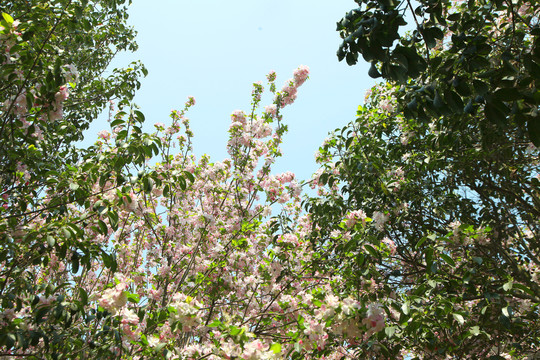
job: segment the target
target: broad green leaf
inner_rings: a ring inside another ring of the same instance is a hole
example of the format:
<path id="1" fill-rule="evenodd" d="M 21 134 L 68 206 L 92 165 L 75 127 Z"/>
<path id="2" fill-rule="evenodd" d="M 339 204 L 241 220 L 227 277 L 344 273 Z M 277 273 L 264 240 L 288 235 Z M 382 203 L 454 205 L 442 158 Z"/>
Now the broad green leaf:
<path id="1" fill-rule="evenodd" d="M 457 266 L 456 265 L 454 261 L 451 257 L 446 254 L 442 253 L 439 253 L 440 257 L 448 264 L 453 267 Z"/>
<path id="2" fill-rule="evenodd" d="M 273 343 L 270 348 L 270 349 L 274 354 L 278 354 L 281 353 L 282 349 L 282 345 L 278 343 Z"/>
<path id="3" fill-rule="evenodd" d="M 427 237 L 424 237 L 420 239 L 415 246 L 415 249 L 418 250 L 423 243 L 427 240 Z"/>
<path id="4" fill-rule="evenodd" d="M 380 255 L 379 254 L 377 250 L 371 245 L 369 244 L 365 244 L 364 247 L 368 252 L 370 255 L 376 258 Z"/>
<path id="5" fill-rule="evenodd" d="M 390 339 L 394 335 L 397 329 L 397 327 L 395 326 L 389 326 L 385 327 L 385 333 Z"/>
<path id="6" fill-rule="evenodd" d="M 527 128 L 529 137 L 531 141 L 536 147 L 540 147 L 540 117 L 536 116 L 534 117 L 530 117 L 527 122 Z"/>
<path id="7" fill-rule="evenodd" d="M 460 314 L 456 313 L 454 313 L 452 314 L 455 320 L 461 325 L 463 325 L 465 321 L 464 317 Z"/>
<path id="8" fill-rule="evenodd" d="M 127 293 L 127 300 L 133 303 L 138 304 L 140 300 L 140 299 L 138 294 L 129 293 L 128 295 Z"/>
<path id="9" fill-rule="evenodd" d="M 410 303 L 411 302 L 407 301 L 405 302 L 404 302 L 401 308 L 403 313 L 406 315 L 409 315 L 410 311 Z"/>
<path id="10" fill-rule="evenodd" d="M 505 317 L 510 318 L 512 317 L 513 313 L 513 311 L 511 307 L 509 306 L 502 308 L 502 313 Z"/>
<path id="11" fill-rule="evenodd" d="M 209 325 L 208 323 L 208 327 L 221 327 L 222 323 L 222 322 L 216 319 L 214 319 Z"/>
<path id="12" fill-rule="evenodd" d="M 87 304 L 88 304 L 88 295 L 84 288 L 80 287 L 79 290 L 79 294 L 81 303 L 83 306 Z"/>
<path id="13" fill-rule="evenodd" d="M 515 288 L 520 290 L 530 295 L 534 296 L 535 294 L 535 292 L 529 288 L 521 284 L 515 283 L 513 283 L 513 288 Z"/>
<path id="14" fill-rule="evenodd" d="M 3 12 L 2 15 L 2 16 L 4 19 L 8 24 L 12 24 L 14 21 L 14 19 L 8 14 Z"/>

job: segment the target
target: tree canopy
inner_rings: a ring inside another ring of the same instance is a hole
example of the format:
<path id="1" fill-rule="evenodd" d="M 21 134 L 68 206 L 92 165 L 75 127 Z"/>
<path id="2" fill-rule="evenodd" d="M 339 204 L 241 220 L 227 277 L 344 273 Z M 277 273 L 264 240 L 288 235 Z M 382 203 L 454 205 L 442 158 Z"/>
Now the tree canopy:
<path id="1" fill-rule="evenodd" d="M 538 304 L 539 228 L 540 202 L 539 194 L 538 131 L 537 65 L 538 9 L 535 3 L 496 1 L 432 2 L 357 1 L 359 8 L 350 11 L 337 25 L 343 40 L 337 56 L 353 66 L 360 54 L 373 64 L 368 75 L 387 80 L 367 93 L 365 104 L 358 109 L 357 119 L 342 129 L 337 129 L 321 148 L 319 160 L 324 165 L 315 182 L 327 186 L 319 191 L 324 196 L 310 200 L 307 207 L 319 229 L 311 241 L 325 254 L 319 262 L 337 271 L 348 279 L 344 292 L 359 292 L 384 302 L 389 316 L 384 335 L 380 334 L 379 354 L 392 355 L 408 352 L 412 358 L 525 358 L 539 352 Z M 413 30 L 404 34 L 399 29 L 407 24 L 405 20 L 413 22 Z M 367 356 L 374 347 L 359 345 L 359 352 Z"/>
<path id="2" fill-rule="evenodd" d="M 275 71 L 267 74 L 267 84 L 254 83 L 249 111 L 233 111 L 224 161 L 194 156 L 188 111 L 196 102 L 192 97 L 164 123 L 157 122 L 153 133 L 143 132 L 144 115 L 132 101 L 146 68 L 135 63 L 106 75 L 111 60 L 118 51 L 137 49 L 134 30 L 128 26 L 125 0 L 20 0 L 0 4 L 0 72 L 3 78 L 0 94 L 0 357 L 36 359 L 442 359 L 528 359 L 540 355 L 540 239 L 539 98 L 538 5 L 530 1 L 356 1 L 360 8 L 351 10 L 336 26 L 343 40 L 336 55 L 353 66 L 361 56 L 372 64 L 368 75 L 385 80 L 369 90 L 352 123 L 331 133 L 316 155 L 321 168 L 304 184 L 292 172 L 272 173 L 287 126 L 281 110 L 294 103 L 310 69 L 301 65 L 280 89 Z M 105 107 L 109 107 L 109 130 L 100 130 L 98 142 L 84 150 L 74 144 Z M 318 194 L 302 199 L 302 186 L 310 185 Z M 413 25 L 409 32 L 402 31 L 407 21 Z"/>

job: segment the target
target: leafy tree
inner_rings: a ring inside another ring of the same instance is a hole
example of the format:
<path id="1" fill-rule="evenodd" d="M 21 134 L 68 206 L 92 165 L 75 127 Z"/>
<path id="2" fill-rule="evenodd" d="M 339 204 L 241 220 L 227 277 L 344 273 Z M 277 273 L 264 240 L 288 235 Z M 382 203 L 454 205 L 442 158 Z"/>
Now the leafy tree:
<path id="1" fill-rule="evenodd" d="M 0 38 L 0 72 L 2 79 L 0 94 L 0 195 L 0 306 L 2 310 L 0 341 L 3 356 L 24 352 L 28 357 L 41 358 L 42 354 L 33 354 L 28 348 L 42 343 L 48 355 L 56 358 L 61 355 L 74 358 L 91 333 L 80 333 L 72 324 L 77 318 L 89 322 L 92 316 L 85 307 L 87 299 L 67 277 L 58 282 L 36 281 L 36 268 L 46 269 L 53 258 L 72 263 L 73 271 L 77 273 L 80 264 L 87 267 L 96 258 L 102 259 L 110 269 L 117 265 L 109 250 L 80 235 L 81 225 L 99 213 L 109 213 L 108 209 L 90 208 L 88 200 L 93 193 L 92 185 L 88 180 L 96 177 L 105 180 L 113 172 L 119 172 L 127 164 L 142 160 L 132 152 L 135 147 L 139 153 L 143 144 L 123 150 L 124 157 L 101 167 L 96 154 L 75 148 L 74 142 L 82 139 L 82 133 L 111 100 L 117 100 L 120 106 L 127 106 L 139 85 L 138 78 L 147 71 L 141 65 L 133 64 L 127 69 L 116 69 L 111 76 L 105 76 L 105 71 L 116 52 L 123 50 L 135 50 L 134 31 L 125 24 L 127 16 L 124 1 L 10 1 L 1 3 Z M 85 216 L 69 217 L 69 208 L 79 206 L 88 209 Z M 54 310 L 49 312 L 36 307 L 44 297 Z M 24 326 L 20 314 L 27 314 L 33 320 Z M 124 184 L 127 179 L 118 178 L 118 185 Z M 142 115 L 131 113 L 131 119 Z M 94 355 L 99 357 L 100 351 L 96 350 Z"/>
<path id="2" fill-rule="evenodd" d="M 340 61 L 345 59 L 349 65 L 356 64 L 359 54 L 373 65 L 368 73 L 374 78 L 379 77 L 405 85 L 399 100 L 408 107 L 402 107 L 406 116 L 428 120 L 433 117 L 453 115 L 459 116 L 461 126 L 465 126 L 466 115 L 484 114 L 486 120 L 481 123 L 484 141 L 490 142 L 491 137 L 518 130 L 527 133 L 530 139 L 536 146 L 540 146 L 540 120 L 537 109 L 540 100 L 537 91 L 540 76 L 538 38 L 540 31 L 536 2 L 482 1 L 455 2 L 449 1 L 420 1 L 414 4 L 410 1 L 361 1 L 356 1 L 360 7 L 351 11 L 339 22 L 337 28 L 343 40 L 337 54 Z M 414 29 L 410 35 L 400 37 L 400 29 L 408 24 L 404 18 L 406 14 Z M 408 79 L 416 79 L 411 84 Z"/>
<path id="3" fill-rule="evenodd" d="M 343 40 L 337 56 L 353 65 L 360 54 L 373 64 L 368 74 L 387 80 L 368 92 L 365 105 L 359 107 L 357 119 L 342 129 L 337 129 L 321 148 L 319 160 L 323 166 L 313 181 L 321 195 L 307 203 L 317 229 L 312 240 L 322 254 L 316 266 L 335 271 L 347 279 L 342 292 L 384 304 L 388 316 L 385 331 L 378 334 L 377 342 L 356 344 L 357 355 L 377 357 L 407 355 L 413 358 L 526 358 L 540 351 L 539 303 L 540 223 L 538 101 L 538 7 L 535 2 L 471 1 L 458 3 L 438 1 L 357 1 L 360 8 L 352 10 L 337 25 Z M 404 35 L 399 34 L 406 18 L 414 23 L 414 31 Z"/>
<path id="4" fill-rule="evenodd" d="M 114 70 L 112 75 L 105 76 L 105 72 L 111 60 L 118 51 L 127 50 L 134 51 L 138 47 L 134 41 L 134 31 L 126 25 L 126 9 L 122 1 L 12 1 L 0 6 L 3 15 L 2 24 L 2 91 L 0 95 L 3 106 L 0 115 L 0 161 L 2 165 L 1 180 L 3 193 L 12 192 L 19 163 L 24 164 L 27 180 L 35 186 L 34 175 L 42 180 L 46 171 L 63 169 L 65 164 L 72 164 L 78 160 L 74 142 L 82 139 L 83 132 L 112 99 L 125 104 L 130 101 L 139 85 L 137 78 L 147 71 L 139 64 L 132 64 L 131 68 Z M 39 187 L 32 190 L 39 193 Z"/>
<path id="5" fill-rule="evenodd" d="M 0 234 L 0 357 L 39 359 L 227 358 L 264 359 L 339 357 L 348 352 L 344 344 L 363 330 L 367 339 L 383 328 L 384 316 L 379 305 L 333 294 L 332 287 L 342 281 L 308 268 L 316 253 L 305 239 L 311 228 L 309 218 L 300 213 L 300 187 L 292 173 L 270 174 L 287 126 L 282 123 L 281 109 L 295 101 L 298 87 L 308 78 L 308 67 L 300 67 L 280 91 L 276 91 L 275 73 L 268 74 L 272 103 L 259 115 L 263 86 L 254 83 L 252 110 L 247 114 L 236 110 L 231 117 L 230 137 L 227 146 L 230 159 L 214 163 L 206 156 L 196 160 L 191 147 L 191 132 L 185 112 L 196 102 L 190 98 L 182 111 L 173 111 L 171 125 L 157 124 L 155 134 L 142 133 L 143 113 L 129 104 L 144 68 L 135 66 L 103 77 L 105 69 L 118 49 L 134 50 L 133 31 L 125 26 L 126 10 L 121 0 L 95 1 L 54 0 L 9 2 L 2 4 L 1 36 L 2 72 L 0 154 L 1 171 Z M 110 116 L 111 132 L 101 130 L 98 143 L 87 149 L 76 149 L 73 144 L 106 104 L 115 99 L 120 110 Z M 269 216 L 280 203 L 282 212 L 276 219 Z M 289 220 L 280 226 L 277 218 Z"/>

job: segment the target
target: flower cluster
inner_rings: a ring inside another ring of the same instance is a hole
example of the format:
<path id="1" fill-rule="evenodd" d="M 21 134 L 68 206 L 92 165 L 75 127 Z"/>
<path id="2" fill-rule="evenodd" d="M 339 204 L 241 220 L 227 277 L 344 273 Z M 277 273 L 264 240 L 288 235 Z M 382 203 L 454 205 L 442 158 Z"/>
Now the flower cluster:
<path id="1" fill-rule="evenodd" d="M 299 87 L 305 82 L 308 77 L 309 73 L 309 67 L 301 65 L 298 69 L 295 70 L 293 79 L 288 80 L 278 96 L 280 99 L 280 105 L 283 107 L 291 104 L 296 100 L 298 87 Z"/>
<path id="2" fill-rule="evenodd" d="M 98 301 L 99 305 L 110 312 L 115 313 L 127 303 L 127 292 L 129 279 L 120 273 L 115 274 L 116 285 L 111 288 L 105 289 L 102 294 Z"/>

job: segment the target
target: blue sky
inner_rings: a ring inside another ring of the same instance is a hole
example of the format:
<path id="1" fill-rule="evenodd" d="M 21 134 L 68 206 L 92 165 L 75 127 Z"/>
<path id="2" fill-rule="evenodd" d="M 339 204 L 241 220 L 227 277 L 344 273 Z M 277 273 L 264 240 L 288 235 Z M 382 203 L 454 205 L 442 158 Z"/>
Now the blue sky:
<path id="1" fill-rule="evenodd" d="M 338 61 L 335 54 L 341 40 L 335 30 L 337 21 L 357 5 L 351 0 L 314 1 L 300 0 L 246 0 L 238 1 L 136 0 L 131 7 L 129 22 L 138 32 L 139 51 L 133 54 L 121 54 L 114 60 L 113 67 L 125 66 L 132 60 L 141 60 L 150 70 L 134 100 L 147 118 L 147 131 L 152 131 L 154 122 L 168 123 L 170 110 L 182 108 L 187 96 L 193 95 L 198 103 L 188 114 L 195 135 L 194 148 L 196 155 L 209 154 L 214 161 L 223 160 L 227 155 L 225 148 L 231 112 L 237 109 L 249 111 L 252 82 L 265 81 L 265 75 L 271 70 L 276 70 L 278 88 L 292 76 L 292 71 L 301 64 L 310 66 L 310 79 L 299 89 L 298 100 L 284 110 L 284 122 L 289 125 L 289 132 L 283 141 L 283 157 L 276 162 L 273 172 L 294 171 L 300 179 L 308 179 L 317 168 L 313 155 L 329 132 L 353 120 L 358 105 L 362 104 L 365 91 L 375 83 L 367 74 L 368 66 L 362 63 L 352 67 Z M 93 124 L 86 136 L 87 140 L 94 141 L 99 130 L 109 128 L 104 119 Z"/>

